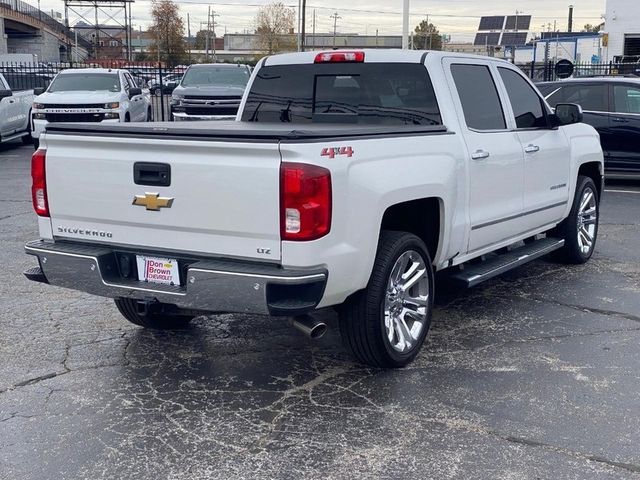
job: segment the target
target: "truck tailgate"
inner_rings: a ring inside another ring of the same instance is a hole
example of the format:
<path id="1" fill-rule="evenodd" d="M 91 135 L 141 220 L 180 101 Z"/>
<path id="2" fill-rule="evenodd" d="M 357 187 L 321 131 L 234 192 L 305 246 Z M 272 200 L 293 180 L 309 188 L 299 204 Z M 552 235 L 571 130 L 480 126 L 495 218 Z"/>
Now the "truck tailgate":
<path id="1" fill-rule="evenodd" d="M 179 251 L 272 261 L 280 260 L 279 176 L 280 158 L 277 141 L 252 142 L 211 141 L 48 134 L 46 140 L 46 166 L 47 186 L 52 225 L 55 238 L 93 241 L 157 251 Z M 164 164 L 170 166 L 170 186 L 153 186 L 136 184 L 134 180 L 134 165 L 137 161 Z"/>

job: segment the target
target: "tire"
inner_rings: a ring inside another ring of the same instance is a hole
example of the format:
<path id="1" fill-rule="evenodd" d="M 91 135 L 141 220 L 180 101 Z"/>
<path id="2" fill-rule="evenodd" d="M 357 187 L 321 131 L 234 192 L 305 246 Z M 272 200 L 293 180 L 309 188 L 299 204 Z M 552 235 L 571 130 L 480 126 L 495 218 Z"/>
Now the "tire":
<path id="1" fill-rule="evenodd" d="M 127 112 L 125 115 L 125 123 L 127 123 L 131 121 L 129 113 Z"/>
<path id="2" fill-rule="evenodd" d="M 149 108 L 147 112 L 147 116 L 146 121 L 149 122 L 153 122 L 153 112 L 152 108 Z"/>
<path id="3" fill-rule="evenodd" d="M 599 224 L 599 201 L 597 188 L 593 180 L 589 177 L 579 175 L 577 183 L 576 192 L 569 216 L 549 233 L 550 236 L 566 240 L 563 248 L 554 253 L 554 258 L 558 261 L 570 264 L 585 264 L 591 257 L 595 249 Z"/>
<path id="4" fill-rule="evenodd" d="M 148 313 L 144 314 L 139 312 L 137 300 L 125 298 L 117 298 L 113 301 L 121 314 L 132 323 L 142 327 L 161 330 L 169 330 L 186 328 L 193 317 L 161 312 L 165 309 L 170 310 L 169 305 L 160 304 L 158 305 L 160 312 L 156 313 Z"/>
<path id="5" fill-rule="evenodd" d="M 33 145 L 35 150 L 38 150 L 40 143 L 38 138 L 33 138 Z"/>
<path id="6" fill-rule="evenodd" d="M 373 270 L 366 289 L 352 296 L 339 310 L 339 323 L 341 336 L 345 347 L 359 361 L 373 367 L 393 368 L 404 367 L 413 361 L 422 347 L 430 326 L 433 306 L 434 290 L 434 275 L 430 257 L 424 242 L 414 235 L 406 232 L 383 231 L 380 238 Z M 398 273 L 408 272 L 415 267 L 422 275 L 412 275 L 410 279 L 419 278 L 406 292 L 404 297 L 399 285 L 394 285 L 393 278 L 403 280 Z M 408 302 L 416 313 L 410 317 L 405 312 Z M 404 258 L 410 263 L 401 264 Z M 418 300 L 420 305 L 410 302 Z M 410 342 L 402 341 L 408 337 Z M 410 327 L 405 319 L 411 322 Z M 415 322 L 418 317 L 421 321 Z"/>

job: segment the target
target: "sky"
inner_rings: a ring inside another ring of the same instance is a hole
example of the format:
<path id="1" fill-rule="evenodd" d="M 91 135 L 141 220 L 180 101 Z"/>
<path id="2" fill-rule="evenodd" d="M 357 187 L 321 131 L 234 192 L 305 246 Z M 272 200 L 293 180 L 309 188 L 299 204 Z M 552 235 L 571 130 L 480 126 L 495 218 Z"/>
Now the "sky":
<path id="1" fill-rule="evenodd" d="M 429 21 L 437 26 L 441 33 L 451 35 L 452 41 L 472 41 L 482 15 L 514 15 L 516 11 L 533 16 L 531 31 L 537 33 L 548 28 L 555 20 L 559 30 L 566 30 L 569 3 L 573 2 L 575 9 L 575 28 L 580 29 L 586 23 L 599 24 L 605 9 L 605 0 L 428 0 L 410 0 L 410 24 L 412 29 L 429 15 Z M 333 33 L 333 19 L 329 17 L 336 11 L 340 17 L 337 24 L 337 32 L 375 35 L 377 30 L 379 35 L 401 35 L 402 15 L 402 0 L 311 0 L 307 0 L 307 31 L 312 32 L 312 18 L 315 10 L 317 33 Z M 269 4 L 272 0 L 223 0 L 219 3 L 210 3 L 203 0 L 173 0 L 179 4 L 185 23 L 189 12 L 192 35 L 200 28 L 200 22 L 206 22 L 208 5 L 216 12 L 216 32 L 219 36 L 224 33 L 240 33 L 254 30 L 254 18 L 260 5 Z M 150 0 L 138 0 L 132 6 L 132 22 L 135 29 L 146 29 L 150 22 Z M 41 8 L 45 11 L 65 12 L 63 0 L 41 0 Z M 282 0 L 285 4 L 297 10 L 299 0 Z M 93 18 L 93 11 L 75 8 L 88 18 Z M 73 26 L 78 16 L 70 12 L 70 22 Z M 35 5 L 35 0 L 26 1 Z"/>

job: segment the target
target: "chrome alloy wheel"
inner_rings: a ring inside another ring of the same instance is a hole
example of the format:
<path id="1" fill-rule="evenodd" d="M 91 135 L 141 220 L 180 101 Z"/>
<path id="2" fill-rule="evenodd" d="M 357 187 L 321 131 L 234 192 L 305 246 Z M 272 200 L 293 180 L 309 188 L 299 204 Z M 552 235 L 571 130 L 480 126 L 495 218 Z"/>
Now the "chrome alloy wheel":
<path id="1" fill-rule="evenodd" d="M 393 349 L 404 354 L 416 345 L 426 324 L 428 316 L 430 284 L 429 275 L 424 259 L 417 251 L 409 250 L 402 254 L 395 263 L 388 280 L 384 304 L 384 312 L 386 332 L 390 344 Z"/>
<path id="2" fill-rule="evenodd" d="M 586 188 L 583 193 L 578 210 L 577 221 L 577 238 L 579 249 L 583 255 L 588 255 L 594 246 L 595 240 L 597 221 L 597 208 L 595 192 L 590 188 Z"/>

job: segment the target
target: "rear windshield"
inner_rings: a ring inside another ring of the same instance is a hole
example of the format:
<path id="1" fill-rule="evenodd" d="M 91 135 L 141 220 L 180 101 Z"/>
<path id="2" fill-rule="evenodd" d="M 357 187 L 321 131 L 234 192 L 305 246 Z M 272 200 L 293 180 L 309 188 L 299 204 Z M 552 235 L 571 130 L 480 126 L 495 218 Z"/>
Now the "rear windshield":
<path id="1" fill-rule="evenodd" d="M 232 86 L 245 87 L 250 77 L 250 72 L 246 67 L 214 66 L 208 66 L 204 67 L 194 67 L 187 70 L 182 81 L 182 86 L 204 86 L 208 85 L 217 86 Z"/>
<path id="2" fill-rule="evenodd" d="M 441 125 L 442 121 L 431 81 L 426 68 L 419 64 L 361 64 L 339 64 L 268 66 L 260 69 L 252 85 L 242 116 L 242 121 L 257 122 L 332 123 L 348 123 L 374 125 Z"/>
<path id="3" fill-rule="evenodd" d="M 74 91 L 101 91 L 120 92 L 120 83 L 118 73 L 109 74 L 87 73 L 73 73 L 71 74 L 61 74 L 56 77 L 52 83 L 48 91 L 51 92 Z"/>

